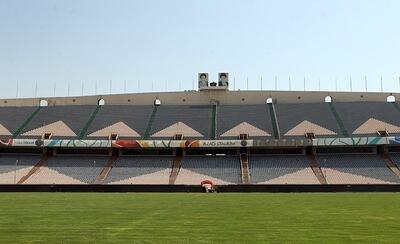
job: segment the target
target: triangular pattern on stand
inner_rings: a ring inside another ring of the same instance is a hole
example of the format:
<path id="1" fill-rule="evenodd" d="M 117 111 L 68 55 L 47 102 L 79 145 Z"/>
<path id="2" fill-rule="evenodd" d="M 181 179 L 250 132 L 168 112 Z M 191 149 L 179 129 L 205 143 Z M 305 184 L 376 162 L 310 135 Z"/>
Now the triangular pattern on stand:
<path id="1" fill-rule="evenodd" d="M 257 136 L 271 136 L 269 133 L 254 126 L 246 122 L 242 122 L 229 130 L 222 134 L 221 137 L 236 137 L 240 135 L 241 134 L 247 134 L 254 137 Z"/>

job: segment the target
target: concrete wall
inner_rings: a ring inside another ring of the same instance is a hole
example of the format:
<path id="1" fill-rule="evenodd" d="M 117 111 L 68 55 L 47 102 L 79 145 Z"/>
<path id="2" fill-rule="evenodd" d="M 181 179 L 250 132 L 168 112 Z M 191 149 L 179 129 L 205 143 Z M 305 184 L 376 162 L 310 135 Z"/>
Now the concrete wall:
<path id="1" fill-rule="evenodd" d="M 182 92 L 168 92 L 123 94 L 70 97 L 40 98 L 14 99 L 0 99 L 0 106 L 39 106 L 40 100 L 44 99 L 48 101 L 49 106 L 62 105 L 96 105 L 99 99 L 104 99 L 106 104 L 111 105 L 152 105 L 155 99 L 160 99 L 164 105 L 204 105 L 211 104 L 215 99 L 222 105 L 257 104 L 265 103 L 267 98 L 272 98 L 278 103 L 303 103 L 324 102 L 325 96 L 331 96 L 334 102 L 372 101 L 376 101 L 385 102 L 389 95 L 393 95 L 396 99 L 396 101 L 400 101 L 400 93 L 355 92 L 332 92 L 290 91 L 200 91 L 186 91 Z"/>

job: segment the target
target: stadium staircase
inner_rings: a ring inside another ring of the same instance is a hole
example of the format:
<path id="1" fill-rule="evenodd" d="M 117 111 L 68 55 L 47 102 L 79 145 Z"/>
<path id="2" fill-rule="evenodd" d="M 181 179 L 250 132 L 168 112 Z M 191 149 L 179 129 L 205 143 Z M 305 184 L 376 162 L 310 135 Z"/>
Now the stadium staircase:
<path id="1" fill-rule="evenodd" d="M 175 184 L 175 182 L 179 174 L 181 168 L 181 164 L 183 157 L 184 156 L 175 156 L 172 163 L 172 167 L 171 172 L 169 178 L 169 184 L 171 185 Z"/>
<path id="2" fill-rule="evenodd" d="M 274 103 L 268 103 L 267 105 L 269 108 L 271 120 L 273 128 L 273 134 L 275 139 L 280 139 L 280 132 L 278 120 L 276 114 L 276 112 L 275 108 Z"/>
<path id="3" fill-rule="evenodd" d="M 346 129 L 341 118 L 336 109 L 332 101 L 329 103 L 329 107 L 341 131 L 341 134 L 345 137 L 349 137 L 349 134 Z"/>
<path id="4" fill-rule="evenodd" d="M 312 170 L 320 183 L 321 184 L 327 184 L 326 178 L 323 173 L 319 164 L 318 163 L 314 153 L 309 153 L 311 154 L 307 154 L 307 159 L 308 157 L 309 164 Z"/>
<path id="5" fill-rule="evenodd" d="M 107 163 L 104 167 L 100 173 L 96 178 L 94 184 L 102 184 L 107 176 L 108 176 L 115 164 L 118 158 L 118 156 L 111 156 Z"/>
<path id="6" fill-rule="evenodd" d="M 41 107 L 38 107 L 26 120 L 17 130 L 13 133 L 12 138 L 15 138 L 19 136 L 24 129 L 32 120 L 38 113 L 41 109 Z"/>
<path id="7" fill-rule="evenodd" d="M 385 154 L 381 154 L 381 158 L 383 159 L 386 164 L 387 167 L 395 174 L 399 177 L 400 177 L 400 171 L 398 167 L 392 160 L 388 154 L 384 153 Z"/>
<path id="8" fill-rule="evenodd" d="M 251 184 L 251 179 L 250 175 L 249 164 L 248 155 L 243 153 L 243 154 L 240 155 L 241 168 L 241 172 L 242 184 Z"/>
<path id="9" fill-rule="evenodd" d="M 22 184 L 27 181 L 30 177 L 40 170 L 41 167 L 46 165 L 48 160 L 52 157 L 51 156 L 46 154 L 47 155 L 43 155 L 41 159 L 37 162 L 29 172 L 19 180 L 17 184 Z"/>
<path id="10" fill-rule="evenodd" d="M 150 117 L 146 128 L 145 133 L 143 137 L 144 139 L 148 139 L 150 135 L 151 129 L 156 115 L 158 108 L 158 106 L 154 106 L 153 109 L 152 113 Z"/>
<path id="11" fill-rule="evenodd" d="M 91 115 L 89 119 L 83 128 L 78 135 L 78 139 L 81 140 L 85 137 L 90 126 L 94 120 L 96 116 L 100 110 L 102 106 L 98 105 Z"/>
<path id="12" fill-rule="evenodd" d="M 216 139 L 217 123 L 217 104 L 214 104 L 213 107 L 212 111 L 211 128 L 211 134 L 210 132 L 211 137 L 209 138 L 214 139 Z"/>

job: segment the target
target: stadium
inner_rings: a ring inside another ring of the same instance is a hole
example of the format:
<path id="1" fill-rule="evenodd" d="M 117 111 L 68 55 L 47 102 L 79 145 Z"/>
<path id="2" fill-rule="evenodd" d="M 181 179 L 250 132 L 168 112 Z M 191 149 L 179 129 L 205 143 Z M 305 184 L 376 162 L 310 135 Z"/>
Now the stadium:
<path id="1" fill-rule="evenodd" d="M 1 100 L 1 122 L 2 149 L 0 182 L 4 185 L 1 190 L 23 190 L 130 191 L 202 191 L 202 182 L 218 191 L 397 191 L 400 183 L 400 157 L 397 136 L 400 132 L 398 120 L 400 106 L 395 102 L 397 94 L 373 93 L 262 91 L 229 91 L 227 86 L 206 86 L 196 91 L 161 93 L 126 94 L 121 95 L 55 98 Z"/>
<path id="2" fill-rule="evenodd" d="M 208 243 L 398 243 L 400 239 L 400 101 L 399 46 L 400 0 L 362 1 L 219 0 L 185 1 L 137 0 L 31 1 L 1 0 L 0 8 L 0 243 L 170 243 L 177 244 Z"/>
<path id="3" fill-rule="evenodd" d="M 199 80 L 199 91 L 145 93 L 94 96 L 0 100 L 1 128 L 0 184 L 2 211 L 10 225 L 2 229 L 7 232 L 15 228 L 24 230 L 4 235 L 3 241 L 24 241 L 57 242 L 61 239 L 70 242 L 122 242 L 139 241 L 188 243 L 193 241 L 222 242 L 233 240 L 240 243 L 250 241 L 292 241 L 315 242 L 320 237 L 308 233 L 315 228 L 326 228 L 333 223 L 339 226 L 330 230 L 332 241 L 359 241 L 394 240 L 397 234 L 380 236 L 366 234 L 394 228 L 397 195 L 371 193 L 364 195 L 347 195 L 339 192 L 398 192 L 400 188 L 399 106 L 396 100 L 400 95 L 392 93 L 270 91 L 229 91 L 227 83 L 217 85 Z M 303 214 L 308 213 L 304 223 L 311 226 L 314 220 L 342 211 L 342 217 L 329 218 L 321 227 L 308 226 L 301 230 Z M 254 225 L 264 218 L 268 226 L 278 219 L 282 221 L 275 228 L 298 234 L 274 236 L 277 230 Z M 152 195 L 107 195 L 82 192 L 153 192 Z M 356 226 L 352 221 L 360 221 L 368 227 L 349 239 L 353 232 L 345 223 Z M 304 192 L 297 195 L 244 194 L 239 192 Z M 234 228 L 246 228 L 242 225 L 252 226 L 251 234 L 243 236 Z M 111 235 L 92 233 L 92 227 L 110 231 Z M 40 225 L 37 230 L 25 231 L 28 223 Z M 27 215 L 31 222 L 21 223 L 12 220 L 20 219 Z M 182 230 L 190 233 L 181 239 L 177 237 Z M 129 222 L 134 214 L 141 225 Z M 37 234 L 50 228 L 52 235 Z M 314 192 L 337 192 L 330 195 L 321 195 Z M 187 196 L 171 192 L 193 192 Z M 52 212 L 60 216 L 59 220 L 52 218 Z M 209 225 L 208 221 L 216 221 L 218 226 Z M 380 213 L 381 206 L 391 209 Z M 43 192 L 66 192 L 49 195 Z M 4 192 L 26 192 L 20 195 Z M 292 217 L 296 219 L 294 226 L 290 224 Z M 195 231 L 210 232 L 209 236 Z M 309 208 L 318 210 L 308 214 Z M 380 219 L 370 222 L 372 216 Z M 377 229 L 376 223 L 385 224 Z M 44 226 L 39 223 L 48 218 Z M 207 192 L 210 197 L 200 197 Z M 79 221 L 81 215 L 88 219 Z M 280 216 L 284 211 L 289 217 Z M 229 228 L 220 229 L 228 223 Z M 239 211 L 231 216 L 231 211 Z M 200 222 L 203 227 L 195 227 Z"/>

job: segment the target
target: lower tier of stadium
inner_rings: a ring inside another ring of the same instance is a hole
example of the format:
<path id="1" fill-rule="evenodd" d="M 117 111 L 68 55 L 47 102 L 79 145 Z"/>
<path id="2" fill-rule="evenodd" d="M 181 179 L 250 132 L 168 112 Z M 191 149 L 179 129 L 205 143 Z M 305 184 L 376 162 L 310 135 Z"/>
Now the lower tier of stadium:
<path id="1" fill-rule="evenodd" d="M 325 153 L 312 155 L 302 154 L 253 154 L 231 155 L 186 155 L 182 156 L 160 155 L 125 155 L 117 156 L 95 155 L 62 155 L 1 153 L 0 158 L 0 185 L 83 185 L 87 184 L 102 185 L 199 185 L 204 181 L 209 180 L 215 185 L 313 185 L 348 184 L 353 185 L 360 184 L 375 185 L 390 184 L 395 185 L 400 183 L 400 153 L 379 154 L 375 153 Z"/>

